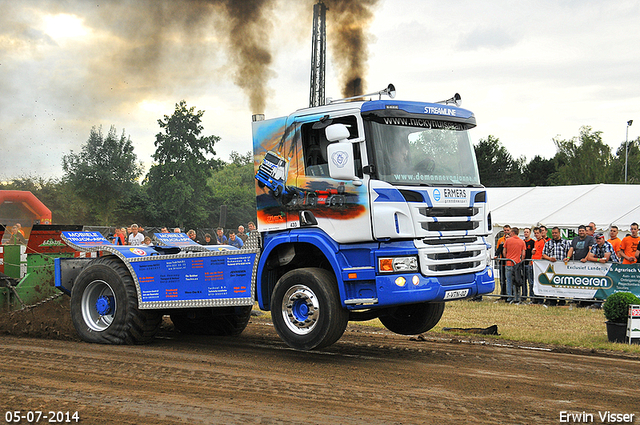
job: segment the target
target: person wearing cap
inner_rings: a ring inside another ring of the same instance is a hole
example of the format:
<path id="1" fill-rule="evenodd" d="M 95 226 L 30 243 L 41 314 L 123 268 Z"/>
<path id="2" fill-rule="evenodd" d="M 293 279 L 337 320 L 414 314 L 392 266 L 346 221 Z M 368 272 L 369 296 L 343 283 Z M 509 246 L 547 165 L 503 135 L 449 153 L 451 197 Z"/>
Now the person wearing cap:
<path id="1" fill-rule="evenodd" d="M 607 241 L 602 233 L 596 233 L 595 236 L 596 243 L 591 248 L 587 256 L 587 261 L 603 263 L 610 261 L 618 264 L 619 260 L 611 244 Z"/>

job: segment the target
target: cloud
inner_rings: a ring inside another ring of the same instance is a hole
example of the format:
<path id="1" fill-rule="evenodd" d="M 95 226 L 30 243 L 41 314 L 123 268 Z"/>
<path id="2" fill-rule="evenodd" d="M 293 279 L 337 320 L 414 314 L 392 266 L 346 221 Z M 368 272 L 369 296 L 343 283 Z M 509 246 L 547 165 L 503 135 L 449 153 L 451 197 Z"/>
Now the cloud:
<path id="1" fill-rule="evenodd" d="M 517 43 L 517 39 L 514 36 L 504 29 L 496 27 L 490 27 L 488 28 L 477 28 L 460 37 L 460 39 L 456 47 L 462 50 L 475 50 L 484 48 L 491 49 L 502 49 L 513 46 Z"/>

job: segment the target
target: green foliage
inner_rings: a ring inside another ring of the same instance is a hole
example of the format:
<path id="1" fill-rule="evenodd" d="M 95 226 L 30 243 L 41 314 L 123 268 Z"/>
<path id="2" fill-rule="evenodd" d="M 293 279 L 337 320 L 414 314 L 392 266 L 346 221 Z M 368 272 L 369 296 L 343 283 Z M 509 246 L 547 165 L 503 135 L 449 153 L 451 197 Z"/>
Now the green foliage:
<path id="1" fill-rule="evenodd" d="M 480 176 L 480 181 L 484 186 L 491 187 L 519 186 L 523 183 L 522 174 L 522 169 L 524 162 L 524 158 L 520 158 L 516 161 L 505 147 L 500 143 L 499 139 L 491 135 L 484 139 L 480 139 L 479 143 L 474 147 Z"/>
<path id="2" fill-rule="evenodd" d="M 628 148 L 627 171 L 627 182 L 631 184 L 640 184 L 640 137 L 639 139 L 629 141 Z M 625 179 L 625 157 L 627 156 L 627 152 L 625 152 L 625 142 L 622 142 L 616 151 L 616 155 L 611 165 L 611 183 L 624 183 Z"/>
<path id="3" fill-rule="evenodd" d="M 230 152 L 230 163 L 236 165 L 240 167 L 247 165 L 253 166 L 253 155 L 251 151 L 248 151 L 246 154 L 242 155 L 235 151 Z"/>
<path id="4" fill-rule="evenodd" d="M 114 211 L 116 218 L 114 225 L 129 225 L 132 223 L 163 226 L 163 223 L 159 223 L 154 220 L 154 213 L 151 201 L 143 186 L 135 185 L 131 190 L 130 195 L 118 203 L 116 210 Z"/>
<path id="5" fill-rule="evenodd" d="M 547 186 L 552 185 L 552 181 L 551 177 L 556 171 L 556 163 L 555 158 L 545 159 L 538 155 L 536 155 L 529 163 L 524 166 L 523 173 L 523 179 L 525 183 L 531 186 Z"/>
<path id="6" fill-rule="evenodd" d="M 165 115 L 158 123 L 162 131 L 156 135 L 154 159 L 156 163 L 152 166 L 147 176 L 145 187 L 149 200 L 153 203 L 155 212 L 153 219 L 157 222 L 174 223 L 181 227 L 188 223 L 192 227 L 209 225 L 212 190 L 206 183 L 214 171 L 220 167 L 220 161 L 214 158 L 214 145 L 221 139 L 216 136 L 200 136 L 203 129 L 201 122 L 204 111 L 195 111 L 195 107 L 188 108 L 183 100 L 176 104 L 174 114 L 170 116 Z"/>
<path id="7" fill-rule="evenodd" d="M 601 132 L 592 132 L 591 127 L 583 126 L 580 130 L 580 135 L 569 140 L 554 139 L 557 149 L 556 160 L 558 165 L 557 170 L 553 177 L 554 183 L 560 185 L 570 185 L 587 184 L 608 183 L 610 179 L 610 166 L 613 160 L 610 147 L 602 141 Z"/>
<path id="8" fill-rule="evenodd" d="M 223 205 L 227 205 L 227 216 L 225 227 L 234 229 L 241 224 L 246 225 L 248 221 L 256 221 L 256 207 L 253 158 L 251 152 L 241 155 L 234 151 L 230 155 L 231 162 L 213 174 L 208 183 L 213 193 L 212 205 L 218 209 L 213 211 L 214 223 L 219 223 L 219 206 Z"/>
<path id="9" fill-rule="evenodd" d="M 475 147 L 481 181 L 486 186 L 492 187 L 509 186 L 541 186 L 610 183 L 624 183 L 625 143 L 621 144 L 613 156 L 610 148 L 602 139 L 602 132 L 593 130 L 587 126 L 582 126 L 579 136 L 568 140 L 554 139 L 557 149 L 556 155 L 548 160 L 537 155 L 528 163 L 521 157 L 516 161 L 496 137 L 490 135 L 486 140 L 481 139 Z M 640 138 L 629 142 L 628 183 L 640 183 Z"/>
<path id="10" fill-rule="evenodd" d="M 609 321 L 617 323 L 626 323 L 628 317 L 629 305 L 635 304 L 640 305 L 640 298 L 633 294 L 628 292 L 616 292 L 608 297 L 602 307 L 606 318 Z"/>
<path id="11" fill-rule="evenodd" d="M 72 151 L 68 154 L 63 156 L 62 164 L 64 172 L 63 181 L 69 184 L 81 200 L 88 205 L 94 219 L 83 224 L 91 224 L 95 220 L 97 224 L 107 225 L 111 223 L 115 217 L 114 211 L 117 207 L 119 201 L 126 199 L 142 173 L 142 166 L 137 160 L 130 138 L 126 137 L 124 131 L 119 138 L 113 125 L 105 138 L 100 127 L 92 127 L 88 141 L 82 147 L 81 152 L 76 154 Z"/>

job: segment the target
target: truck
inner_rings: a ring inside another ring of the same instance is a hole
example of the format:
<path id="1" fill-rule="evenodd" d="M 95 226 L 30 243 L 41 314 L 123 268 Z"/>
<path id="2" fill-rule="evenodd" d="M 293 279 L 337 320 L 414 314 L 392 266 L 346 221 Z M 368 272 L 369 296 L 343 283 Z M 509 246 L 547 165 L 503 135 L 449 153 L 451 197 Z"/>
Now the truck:
<path id="1" fill-rule="evenodd" d="M 395 100 L 395 88 L 391 84 L 384 90 L 363 96 L 332 101 L 323 106 L 301 109 L 285 117 L 269 119 L 254 114 L 252 124 L 257 214 L 257 227 L 241 250 L 223 246 L 200 246 L 184 236 L 161 237 L 154 247 L 125 247 L 112 245 L 94 232 L 62 232 L 64 241 L 78 250 L 101 252 L 99 258 L 56 258 L 56 286 L 71 297 L 71 319 L 83 340 L 102 343 L 140 343 L 152 340 L 164 315 L 169 315 L 176 328 L 183 332 L 219 335 L 238 335 L 245 329 L 253 304 L 270 313 L 276 332 L 287 345 L 298 350 L 322 349 L 336 342 L 343 334 L 349 321 L 379 320 L 391 332 L 412 336 L 431 330 L 441 318 L 447 301 L 472 298 L 495 290 L 488 238 L 491 226 L 485 190 L 480 181 L 469 131 L 477 125 L 474 113 L 460 107 L 460 96 L 436 103 Z"/>

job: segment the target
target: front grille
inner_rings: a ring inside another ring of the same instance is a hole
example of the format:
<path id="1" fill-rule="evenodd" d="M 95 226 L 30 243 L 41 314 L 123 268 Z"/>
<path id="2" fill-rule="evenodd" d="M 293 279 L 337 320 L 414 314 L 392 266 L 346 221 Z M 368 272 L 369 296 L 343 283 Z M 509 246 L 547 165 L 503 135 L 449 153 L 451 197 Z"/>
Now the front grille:
<path id="1" fill-rule="evenodd" d="M 273 165 L 270 163 L 266 161 L 264 161 L 260 166 L 259 170 L 263 172 L 267 175 L 270 176 Z"/>
<path id="2" fill-rule="evenodd" d="M 472 269 L 479 266 L 481 262 L 467 262 L 463 263 L 448 264 L 430 265 L 429 270 L 434 272 L 443 271 L 463 270 L 468 269 Z"/>
<path id="3" fill-rule="evenodd" d="M 463 237 L 459 238 L 453 238 L 431 239 L 423 239 L 422 242 L 426 245 L 437 245 L 458 244 L 473 243 L 477 241 L 477 238 L 468 238 Z"/>
<path id="4" fill-rule="evenodd" d="M 479 255 L 479 251 L 463 251 L 461 252 L 448 252 L 442 253 L 428 254 L 427 257 L 432 260 L 446 260 L 455 259 L 470 258 Z"/>
<path id="5" fill-rule="evenodd" d="M 454 222 L 448 221 L 446 222 L 425 222 L 421 223 L 421 227 L 425 230 L 430 231 L 440 231 L 438 232 L 449 231 L 472 230 L 479 226 L 479 223 L 470 221 Z"/>
<path id="6" fill-rule="evenodd" d="M 470 217 L 475 215 L 479 212 L 479 208 L 473 207 L 446 208 L 431 207 L 424 207 L 419 209 L 419 213 L 427 217 Z"/>

